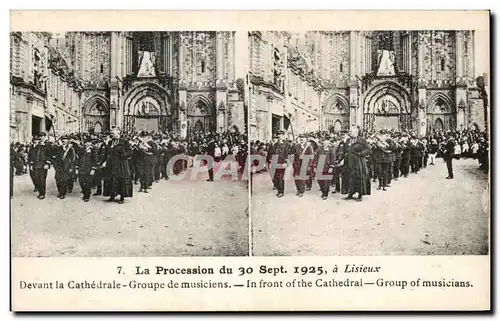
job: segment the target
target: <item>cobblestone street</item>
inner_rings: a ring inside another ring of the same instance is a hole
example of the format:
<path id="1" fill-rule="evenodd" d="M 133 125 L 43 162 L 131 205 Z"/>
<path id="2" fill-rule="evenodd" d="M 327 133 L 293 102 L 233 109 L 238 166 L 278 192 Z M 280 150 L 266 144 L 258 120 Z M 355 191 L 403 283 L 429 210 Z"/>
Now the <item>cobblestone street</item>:
<path id="1" fill-rule="evenodd" d="M 57 192 L 54 179 L 54 173 L 51 169 L 47 177 L 47 197 L 43 200 L 37 200 L 29 175 L 15 176 L 14 195 L 12 202 L 12 255 L 36 257 L 66 256 L 248 256 L 248 190 L 245 182 L 229 180 L 206 182 L 207 173 L 200 174 L 198 180 L 168 181 L 162 180 L 158 183 L 153 183 L 153 187 L 148 194 L 138 193 L 139 185 L 134 185 L 134 197 L 125 199 L 125 204 L 109 203 L 104 202 L 108 197 L 92 196 L 89 203 L 84 203 L 81 199 L 80 187 L 76 184 L 72 193 L 63 200 L 56 198 Z"/>
<path id="2" fill-rule="evenodd" d="M 346 195 L 330 194 L 328 200 L 321 200 L 318 184 L 314 180 L 312 190 L 306 193 L 302 199 L 295 196 L 296 189 L 293 181 L 285 182 L 285 197 L 275 198 L 276 191 L 272 191 L 272 183 L 267 173 L 255 175 L 251 207 L 253 238 L 253 252 L 255 256 L 294 255 L 452 255 L 458 254 L 475 255 L 488 254 L 489 195 L 487 175 L 478 169 L 479 165 L 476 160 L 454 160 L 455 179 L 447 180 L 446 166 L 441 159 L 437 159 L 435 166 L 429 166 L 420 172 L 393 182 L 386 192 L 376 190 L 377 184 L 372 182 L 372 195 L 364 197 L 361 203 L 343 199 Z"/>

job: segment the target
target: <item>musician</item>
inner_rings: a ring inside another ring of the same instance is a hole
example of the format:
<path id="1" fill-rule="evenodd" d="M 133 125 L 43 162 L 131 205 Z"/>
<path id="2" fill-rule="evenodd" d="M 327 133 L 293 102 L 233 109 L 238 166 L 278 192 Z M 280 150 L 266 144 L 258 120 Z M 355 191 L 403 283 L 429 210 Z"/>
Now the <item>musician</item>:
<path id="1" fill-rule="evenodd" d="M 159 135 L 154 135 L 151 143 L 149 144 L 153 146 L 154 153 L 154 168 L 153 166 L 154 181 L 158 184 L 160 180 L 161 170 L 163 159 L 162 155 L 163 151 L 160 145 L 161 140 L 161 136 Z"/>
<path id="2" fill-rule="evenodd" d="M 278 139 L 278 135 L 276 134 L 274 134 L 272 140 L 268 146 L 266 161 L 266 162 L 268 169 L 270 169 L 270 164 L 272 156 L 273 154 L 274 156 L 275 147 L 277 143 Z M 269 170 L 269 174 L 270 174 L 273 184 L 273 190 L 276 190 L 277 188 L 274 177 L 271 176 L 272 171 Z"/>
<path id="3" fill-rule="evenodd" d="M 340 140 L 335 140 L 332 144 L 330 148 L 332 155 L 330 156 L 333 163 L 333 172 L 332 170 L 333 177 L 331 183 L 332 188 L 333 186 L 333 194 L 341 192 L 341 182 L 340 178 L 342 173 L 343 164 L 343 160 L 344 142 Z"/>
<path id="4" fill-rule="evenodd" d="M 316 170 L 321 172 L 323 177 L 324 176 L 332 175 L 335 165 L 336 160 L 335 158 L 336 156 L 334 148 L 329 140 L 325 140 L 322 145 L 318 150 L 316 154 L 314 164 L 316 164 Z M 328 198 L 330 183 L 331 185 L 331 180 L 325 179 L 318 179 L 318 183 L 320 187 L 321 193 L 321 197 L 324 201 Z M 324 163 L 321 169 L 317 166 L 321 165 L 319 161 L 320 157 L 324 157 Z"/>
<path id="5" fill-rule="evenodd" d="M 393 149 L 394 156 L 393 175 L 394 180 L 398 180 L 398 179 L 400 175 L 402 158 L 402 147 L 400 143 L 395 139 L 393 140 L 394 144 Z"/>
<path id="6" fill-rule="evenodd" d="M 375 156 L 374 158 L 376 159 L 378 168 L 378 174 L 379 184 L 377 190 L 383 189 L 381 190 L 385 191 L 388 186 L 390 165 L 391 161 L 391 154 L 390 147 L 386 140 L 387 139 L 385 130 L 381 130 L 379 135 L 375 137 L 374 147 L 372 151 Z"/>
<path id="7" fill-rule="evenodd" d="M 103 187 L 103 180 L 108 181 L 108 177 L 106 169 L 101 166 L 105 163 L 105 158 L 107 154 L 107 148 L 109 139 L 106 135 L 102 140 L 94 140 L 93 143 L 95 147 L 96 153 L 96 166 L 97 168 L 94 175 L 93 184 L 97 188 L 93 196 L 98 196 L 102 195 Z"/>
<path id="8" fill-rule="evenodd" d="M 401 175 L 406 178 L 407 178 L 409 174 L 410 168 L 411 151 L 410 144 L 407 138 L 408 137 L 404 137 L 400 138 L 400 143 L 402 147 L 401 166 Z"/>
<path id="9" fill-rule="evenodd" d="M 418 146 L 418 142 L 415 136 L 410 141 L 410 160 L 411 172 L 414 173 L 418 173 L 419 169 L 419 164 L 422 158 L 421 153 L 420 147 Z"/>
<path id="10" fill-rule="evenodd" d="M 390 164 L 388 170 L 388 174 L 386 187 L 390 187 L 393 178 L 394 172 L 394 167 L 396 159 L 394 151 L 396 147 L 396 144 L 393 139 L 389 136 L 388 136 L 385 141 L 387 143 L 388 147 L 388 156 L 390 160 Z"/>
<path id="11" fill-rule="evenodd" d="M 136 146 L 138 153 L 138 166 L 140 186 L 139 192 L 148 193 L 148 189 L 151 187 L 153 179 L 153 174 L 155 159 L 154 149 L 149 140 L 149 134 L 141 131 L 139 138 L 139 140 Z"/>
<path id="12" fill-rule="evenodd" d="M 131 147 L 132 153 L 132 155 L 129 160 L 129 166 L 131 174 L 131 177 L 133 181 L 134 185 L 138 185 L 140 176 L 139 174 L 140 172 L 139 165 L 140 151 L 137 147 L 138 143 L 138 136 L 134 136 L 129 142 Z"/>
<path id="13" fill-rule="evenodd" d="M 16 158 L 16 152 L 13 146 L 13 144 L 11 144 L 10 147 L 10 196 L 12 199 L 13 195 L 13 189 L 14 173 L 14 169 Z"/>
<path id="14" fill-rule="evenodd" d="M 108 202 L 113 202 L 118 195 L 120 195 L 119 204 L 123 204 L 126 197 L 133 197 L 132 182 L 130 175 L 130 171 L 128 163 L 128 159 L 132 153 L 129 145 L 121 136 L 121 132 L 119 128 L 116 127 L 112 129 L 112 138 L 108 145 L 106 160 L 103 166 L 109 170 L 110 178 L 110 183 L 108 187 L 104 189 L 104 196 L 109 196 Z"/>
<path id="15" fill-rule="evenodd" d="M 439 147 L 436 139 L 431 139 L 430 143 L 428 146 L 428 153 L 430 161 L 430 165 L 435 165 L 434 163 Z"/>
<path id="16" fill-rule="evenodd" d="M 33 166 L 32 167 L 29 160 L 33 160 L 36 156 L 36 147 L 40 141 L 38 136 L 34 136 L 32 139 L 31 145 L 28 152 L 28 165 L 29 175 L 33 184 L 34 187 L 33 192 L 34 193 L 38 192 L 37 187 L 37 182 L 35 176 L 35 172 Z"/>
<path id="17" fill-rule="evenodd" d="M 88 202 L 90 198 L 91 190 L 93 183 L 95 172 L 96 174 L 98 160 L 96 147 L 94 147 L 92 138 L 86 138 L 84 141 L 84 146 L 80 146 L 76 148 L 76 152 L 78 156 L 78 161 L 75 167 L 75 172 L 78 176 L 79 183 L 83 193 L 83 197 L 82 198 L 84 202 Z"/>
<path id="18" fill-rule="evenodd" d="M 59 145 L 55 146 L 54 145 L 53 158 L 52 164 L 53 163 L 55 171 L 55 179 L 58 192 L 58 198 L 65 199 L 66 195 L 72 188 L 73 183 L 73 179 L 72 175 L 74 170 L 76 157 L 74 147 L 70 144 L 67 136 L 62 136 L 59 141 Z"/>
<path id="19" fill-rule="evenodd" d="M 46 182 L 47 172 L 51 164 L 50 145 L 47 141 L 47 135 L 44 133 L 40 133 L 35 139 L 35 145 L 29 159 L 30 171 L 33 171 L 34 180 L 35 188 L 39 194 L 37 198 L 41 200 L 45 199 L 46 189 Z"/>
<path id="20" fill-rule="evenodd" d="M 206 150 L 206 154 L 212 158 L 213 161 L 215 157 L 215 151 L 216 143 L 214 139 L 213 139 L 208 142 Z M 207 180 L 207 182 L 213 182 L 214 175 L 214 171 L 213 166 L 214 168 L 215 164 L 212 160 L 212 164 L 207 164 L 209 167 L 208 171 L 209 177 Z"/>
<path id="21" fill-rule="evenodd" d="M 284 196 L 285 183 L 284 180 L 285 170 L 287 166 L 289 151 L 290 149 L 287 143 L 283 141 L 284 135 L 284 131 L 280 130 L 276 132 L 275 138 L 277 139 L 276 143 L 273 149 L 275 155 L 277 155 L 277 163 L 274 172 L 273 182 L 278 191 L 276 195 L 279 198 Z"/>
<path id="22" fill-rule="evenodd" d="M 169 178 L 169 174 L 167 171 L 167 165 L 170 160 L 175 154 L 174 147 L 171 141 L 167 139 L 164 143 L 165 147 L 163 155 L 163 162 L 164 166 L 162 167 L 163 177 L 166 180 L 170 179 Z"/>
<path id="23" fill-rule="evenodd" d="M 295 183 L 297 191 L 296 196 L 302 197 L 306 189 L 307 184 L 307 190 L 311 189 L 312 182 L 309 178 L 312 176 L 311 172 L 311 166 L 313 155 L 313 150 L 311 144 L 303 137 L 298 137 L 297 142 L 294 146 L 293 151 L 294 149 L 293 171 L 293 175 L 295 179 Z M 303 166 L 306 170 L 307 180 L 299 179 Z M 308 182 L 311 181 L 311 183 Z"/>
<path id="24" fill-rule="evenodd" d="M 371 149 L 365 139 L 359 136 L 359 128 L 352 126 L 350 133 L 350 137 L 346 143 L 345 147 L 346 151 L 344 158 L 344 167 L 346 168 L 346 172 L 349 184 L 348 185 L 348 197 L 345 199 L 353 199 L 353 194 L 358 193 L 357 202 L 362 201 L 362 195 L 371 195 L 370 184 L 370 179 L 366 162 L 366 157 L 371 153 Z"/>
<path id="25" fill-rule="evenodd" d="M 454 178 L 453 171 L 452 162 L 454 155 L 455 142 L 454 137 L 450 136 L 447 141 L 445 147 L 445 149 L 443 157 L 446 163 L 448 173 L 448 177 L 445 178 L 447 179 L 452 179 Z"/>

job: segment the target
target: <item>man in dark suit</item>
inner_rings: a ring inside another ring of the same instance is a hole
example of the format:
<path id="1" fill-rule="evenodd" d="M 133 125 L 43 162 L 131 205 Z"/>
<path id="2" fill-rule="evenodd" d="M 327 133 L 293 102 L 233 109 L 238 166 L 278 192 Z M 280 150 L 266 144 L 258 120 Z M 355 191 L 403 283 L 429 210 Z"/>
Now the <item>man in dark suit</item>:
<path id="1" fill-rule="evenodd" d="M 50 167 L 51 163 L 50 147 L 46 143 L 47 137 L 45 133 L 40 133 L 36 140 L 36 144 L 33 149 L 33 153 L 30 155 L 31 159 L 29 159 L 30 169 L 33 173 L 35 188 L 39 194 L 37 198 L 41 200 L 45 198 L 46 190 L 46 182 L 47 172 Z"/>
<path id="2" fill-rule="evenodd" d="M 53 161 L 55 172 L 55 176 L 56 184 L 58 191 L 58 198 L 64 199 L 69 190 L 72 189 L 73 182 L 72 179 L 72 175 L 74 170 L 75 162 L 75 153 L 74 149 L 70 143 L 67 136 L 61 136 L 61 146 L 54 146 Z"/>
<path id="3" fill-rule="evenodd" d="M 34 159 L 36 154 L 36 147 L 40 141 L 39 137 L 37 136 L 33 136 L 31 144 L 28 153 L 28 166 L 29 174 L 34 186 L 33 193 L 38 192 L 37 187 L 37 185 L 33 166 L 31 166 L 30 161 Z"/>
<path id="4" fill-rule="evenodd" d="M 81 147 L 78 147 L 76 151 L 78 155 L 78 162 L 75 167 L 75 172 L 78 176 L 79 183 L 81 187 L 83 194 L 83 199 L 85 203 L 89 201 L 94 178 L 97 168 L 97 149 L 93 146 L 91 138 L 87 138 L 84 143 L 85 145 Z"/>
<path id="5" fill-rule="evenodd" d="M 295 179 L 295 183 L 297 191 L 297 196 L 302 197 L 305 191 L 307 186 L 309 191 L 312 187 L 308 185 L 309 179 L 305 180 L 299 177 L 305 173 L 301 173 L 303 170 L 303 166 L 306 170 L 305 175 L 310 178 L 312 173 L 311 174 L 310 166 L 313 159 L 313 150 L 310 144 L 306 143 L 306 138 L 300 137 L 295 145 L 292 149 L 292 152 L 294 152 L 293 169 L 293 175 Z"/>
<path id="6" fill-rule="evenodd" d="M 274 155 L 271 156 L 277 155 L 277 162 L 278 163 L 274 164 L 275 168 L 273 182 L 276 187 L 278 191 L 276 195 L 278 197 L 284 197 L 284 192 L 285 184 L 284 179 L 285 171 L 287 166 L 287 162 L 289 154 L 289 147 L 287 143 L 283 139 L 284 135 L 283 131 L 279 130 L 276 134 L 277 134 L 277 141 L 274 147 Z"/>
<path id="7" fill-rule="evenodd" d="M 453 137 L 450 136 L 445 146 L 445 151 L 443 157 L 446 163 L 448 173 L 448 177 L 445 178 L 447 179 L 453 179 L 454 177 L 452 163 L 453 158 L 454 154 L 455 141 L 454 141 Z"/>
<path id="8" fill-rule="evenodd" d="M 13 189 L 14 173 L 14 169 L 16 156 L 16 152 L 12 144 L 11 143 L 10 150 L 10 196 L 12 199 L 13 195 Z"/>
<path id="9" fill-rule="evenodd" d="M 208 172 L 209 176 L 209 179 L 207 179 L 208 182 L 212 182 L 214 177 L 214 168 L 213 170 L 214 162 L 213 160 L 215 156 L 215 149 L 216 145 L 215 140 L 212 139 L 208 144 L 206 150 L 206 154 L 212 158 L 211 164 L 207 164 L 207 166 L 209 166 Z"/>
<path id="10" fill-rule="evenodd" d="M 322 174 L 321 176 L 328 176 L 333 174 L 334 169 L 336 160 L 336 156 L 334 147 L 329 140 L 325 140 L 320 148 L 319 147 L 316 153 L 314 163 L 316 166 L 316 171 Z M 329 190 L 332 180 L 330 179 L 318 179 L 318 183 L 320 187 L 322 200 L 326 200 L 328 198 Z M 320 158 L 324 159 L 323 164 Z M 319 166 L 322 165 L 322 167 Z"/>

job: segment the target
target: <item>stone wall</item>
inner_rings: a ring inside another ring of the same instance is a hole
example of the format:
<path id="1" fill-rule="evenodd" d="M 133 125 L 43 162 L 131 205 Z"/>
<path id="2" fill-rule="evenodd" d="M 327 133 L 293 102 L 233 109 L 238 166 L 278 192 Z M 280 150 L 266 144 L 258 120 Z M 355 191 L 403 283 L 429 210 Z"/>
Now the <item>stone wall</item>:
<path id="1" fill-rule="evenodd" d="M 328 35 L 327 42 L 327 48 L 326 53 L 329 58 L 328 65 L 326 66 L 327 70 L 323 72 L 326 76 L 326 80 L 331 83 L 346 82 L 349 80 L 349 72 L 350 68 L 349 59 L 350 55 L 349 52 L 349 32 L 335 32 Z"/>
<path id="2" fill-rule="evenodd" d="M 419 76 L 419 77 L 429 81 L 446 81 L 454 82 L 456 73 L 455 32 L 451 31 L 419 31 L 419 40 L 423 45 L 424 52 L 423 57 L 423 68 L 424 74 Z"/>
<path id="3" fill-rule="evenodd" d="M 109 32 L 80 32 L 68 34 L 67 41 L 70 46 L 70 55 L 74 63 L 75 72 L 83 81 L 85 86 L 101 86 L 104 84 L 109 82 L 110 74 L 110 65 L 111 61 L 110 52 L 110 43 L 111 37 Z"/>
<path id="4" fill-rule="evenodd" d="M 181 78 L 185 80 L 187 83 L 208 82 L 214 83 L 216 69 L 215 46 L 214 32 L 180 32 L 180 45 L 183 52 L 183 60 L 178 62 L 182 65 L 182 73 Z"/>

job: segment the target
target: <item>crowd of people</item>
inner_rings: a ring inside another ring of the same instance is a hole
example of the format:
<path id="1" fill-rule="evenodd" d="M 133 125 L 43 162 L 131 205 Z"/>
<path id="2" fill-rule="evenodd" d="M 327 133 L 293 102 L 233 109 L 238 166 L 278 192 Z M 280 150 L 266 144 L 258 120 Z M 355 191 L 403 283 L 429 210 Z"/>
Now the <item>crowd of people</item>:
<path id="1" fill-rule="evenodd" d="M 34 186 L 33 192 L 38 194 L 38 199 L 44 199 L 46 195 L 46 181 L 48 170 L 52 167 L 55 172 L 55 178 L 59 199 L 65 199 L 66 195 L 73 192 L 74 185 L 78 182 L 81 188 L 83 202 L 88 202 L 94 189 L 93 196 L 107 196 L 110 202 L 116 201 L 122 205 L 125 198 L 133 196 L 133 185 L 140 185 L 138 192 L 148 193 L 155 183 L 169 179 L 169 175 L 179 175 L 193 165 L 193 160 L 196 155 L 210 155 L 216 163 L 223 160 L 229 155 L 233 155 L 238 164 L 239 172 L 243 171 L 248 149 L 246 133 L 228 131 L 220 133 L 210 132 L 197 132 L 184 139 L 179 134 L 171 132 L 140 132 L 122 133 L 119 128 L 114 128 L 108 133 L 77 133 L 56 138 L 43 133 L 35 136 L 30 144 L 11 143 L 10 150 L 11 174 L 11 198 L 14 190 L 13 182 L 15 175 L 29 174 Z M 171 171 L 166 166 L 176 154 L 185 156 L 174 162 Z M 213 181 L 213 168 L 210 168 L 208 181 Z"/>
<path id="2" fill-rule="evenodd" d="M 378 182 L 377 190 L 387 191 L 393 181 L 419 173 L 424 167 L 436 165 L 436 158 L 441 158 L 446 162 L 448 173 L 447 179 L 454 179 L 452 159 L 469 158 L 477 159 L 481 170 L 489 171 L 489 152 L 488 137 L 486 133 L 476 130 L 450 131 L 451 132 L 434 131 L 425 137 L 419 137 L 411 132 L 387 131 L 362 132 L 359 128 L 353 127 L 349 133 L 312 132 L 300 135 L 294 140 L 284 138 L 284 131 L 277 131 L 271 142 L 250 141 L 250 154 L 263 156 L 267 161 L 266 166 L 253 165 L 260 172 L 269 171 L 273 182 L 273 189 L 277 191 L 276 197 L 284 197 L 285 171 L 287 167 L 291 167 L 298 196 L 302 197 L 306 191 L 311 190 L 315 177 L 321 190 L 321 197 L 326 200 L 331 189 L 336 193 L 347 194 L 347 199 L 353 199 L 357 193 L 357 200 L 361 201 L 363 195 L 371 195 L 371 182 Z"/>

